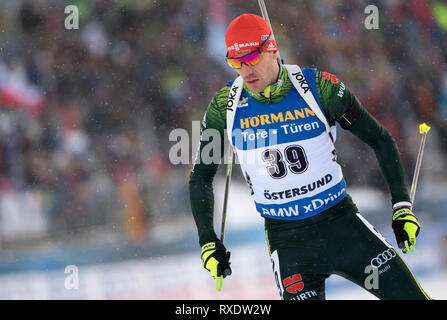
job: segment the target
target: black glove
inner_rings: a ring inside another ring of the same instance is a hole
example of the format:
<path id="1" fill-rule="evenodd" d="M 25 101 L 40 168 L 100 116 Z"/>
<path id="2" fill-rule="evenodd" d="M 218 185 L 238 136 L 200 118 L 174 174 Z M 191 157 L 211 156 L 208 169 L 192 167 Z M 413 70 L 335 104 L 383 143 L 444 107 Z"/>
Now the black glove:
<path id="1" fill-rule="evenodd" d="M 210 271 L 214 279 L 218 281 L 217 289 L 220 291 L 219 286 L 221 289 L 221 280 L 232 273 L 230 266 L 230 254 L 220 240 L 216 240 L 207 243 L 202 246 L 202 251 L 201 256 L 203 267 L 209 271 Z"/>
<path id="2" fill-rule="evenodd" d="M 408 253 L 409 251 L 414 250 L 414 246 L 416 243 L 416 237 L 418 236 L 420 229 L 420 225 L 418 220 L 409 208 L 401 208 L 394 211 L 393 216 L 392 224 L 392 228 L 394 232 L 398 246 L 404 253 Z"/>

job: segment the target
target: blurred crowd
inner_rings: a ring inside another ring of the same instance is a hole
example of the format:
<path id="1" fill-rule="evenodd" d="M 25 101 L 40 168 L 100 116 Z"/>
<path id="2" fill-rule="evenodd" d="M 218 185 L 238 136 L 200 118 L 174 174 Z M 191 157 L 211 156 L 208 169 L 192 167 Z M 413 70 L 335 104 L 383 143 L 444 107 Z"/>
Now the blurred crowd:
<path id="1" fill-rule="evenodd" d="M 190 213 L 187 180 L 191 165 L 171 165 L 168 154 L 173 142 L 169 141 L 169 133 L 177 127 L 191 131 L 191 121 L 201 120 L 208 104 L 215 92 L 237 74 L 222 62 L 225 54 L 224 33 L 227 25 L 237 15 L 248 12 L 260 14 L 257 1 L 183 0 L 162 1 L 150 0 L 119 0 L 27 1 L 0 1 L 0 244 L 29 238 L 56 239 L 73 236 L 103 227 L 133 240 L 144 240 L 156 224 Z M 368 30 L 364 26 L 366 1 L 341 0 L 287 1 L 276 3 L 266 2 L 282 57 L 288 63 L 297 63 L 304 67 L 313 67 L 336 74 L 364 105 L 395 137 L 403 157 L 408 175 L 412 175 L 419 141 L 418 124 L 424 122 L 431 124 L 434 149 L 443 160 L 447 152 L 447 6 L 444 1 L 402 0 L 375 2 L 379 10 L 379 29 Z M 363 156 L 367 147 L 352 137 L 341 133 L 340 156 L 349 185 L 366 185 L 386 190 L 373 156 Z M 79 29 L 66 29 L 64 23 L 68 14 L 63 10 L 70 4 L 79 9 Z"/>

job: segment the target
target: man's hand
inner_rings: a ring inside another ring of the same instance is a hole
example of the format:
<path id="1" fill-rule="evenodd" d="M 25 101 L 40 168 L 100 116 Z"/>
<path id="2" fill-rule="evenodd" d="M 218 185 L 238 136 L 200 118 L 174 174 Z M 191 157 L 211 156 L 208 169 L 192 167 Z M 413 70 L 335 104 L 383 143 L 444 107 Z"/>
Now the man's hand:
<path id="1" fill-rule="evenodd" d="M 416 238 L 418 235 L 421 227 L 418 220 L 409 208 L 401 208 L 396 210 L 393 214 L 392 228 L 394 232 L 398 246 L 405 253 L 407 253 L 414 249 L 414 245 L 416 244 Z"/>
<path id="2" fill-rule="evenodd" d="M 209 242 L 202 246 L 202 251 L 201 256 L 203 267 L 209 271 L 215 280 L 217 280 L 216 287 L 217 290 L 220 291 L 222 286 L 222 279 L 232 274 L 229 261 L 230 257 L 230 252 L 228 252 L 223 244 L 218 240 Z"/>

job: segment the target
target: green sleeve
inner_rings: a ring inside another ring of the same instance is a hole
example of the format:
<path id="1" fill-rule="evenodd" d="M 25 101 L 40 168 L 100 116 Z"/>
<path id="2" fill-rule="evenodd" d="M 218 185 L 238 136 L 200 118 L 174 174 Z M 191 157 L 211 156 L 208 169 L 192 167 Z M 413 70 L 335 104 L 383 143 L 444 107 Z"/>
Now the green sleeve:
<path id="1" fill-rule="evenodd" d="M 403 201 L 410 201 L 406 184 L 404 171 L 401 159 L 397 145 L 394 139 L 387 129 L 382 125 L 364 108 L 358 100 L 344 85 L 341 81 L 329 74 L 318 71 L 316 78 L 317 90 L 323 109 L 331 124 L 337 121 L 343 129 L 348 130 L 372 148 L 376 156 L 380 168 L 388 185 L 391 196 L 392 204 Z"/>
<path id="2" fill-rule="evenodd" d="M 217 238 L 213 225 L 214 217 L 214 205 L 213 182 L 219 164 L 224 154 L 224 132 L 226 128 L 226 105 L 230 88 L 225 86 L 212 99 L 208 107 L 201 124 L 201 128 L 200 143 L 190 176 L 189 183 L 190 200 L 192 212 L 198 231 L 200 246 Z M 207 153 L 212 157 L 215 150 L 206 146 L 214 141 L 208 138 L 202 133 L 207 129 L 214 129 L 219 132 L 220 144 L 220 156 L 217 162 L 206 163 L 201 156 Z"/>
<path id="3" fill-rule="evenodd" d="M 317 71 L 316 76 L 316 85 L 319 99 L 325 113 L 329 121 L 330 125 L 335 125 L 335 121 L 341 117 L 353 104 L 355 97 L 336 76 L 326 72 Z"/>
<path id="4" fill-rule="evenodd" d="M 388 130 L 383 126 L 364 108 L 360 107 L 356 118 L 347 129 L 366 143 L 373 149 L 378 160 L 379 165 L 388 185 L 391 195 L 391 200 L 393 204 L 403 201 L 410 201 L 406 184 L 404 171 L 399 151 L 396 142 Z"/>

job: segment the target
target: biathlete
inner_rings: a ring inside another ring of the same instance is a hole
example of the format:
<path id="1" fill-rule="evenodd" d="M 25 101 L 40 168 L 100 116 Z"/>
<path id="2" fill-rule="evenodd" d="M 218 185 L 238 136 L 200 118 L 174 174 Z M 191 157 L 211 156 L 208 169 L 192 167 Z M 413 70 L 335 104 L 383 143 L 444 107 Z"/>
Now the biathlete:
<path id="1" fill-rule="evenodd" d="M 265 220 L 265 230 L 271 262 L 281 298 L 295 300 L 325 299 L 325 280 L 332 274 L 337 274 L 361 286 L 380 299 L 429 299 L 396 249 L 366 221 L 347 192 L 341 167 L 337 162 L 334 144 L 336 136 L 335 127 L 336 123 L 359 138 L 373 149 L 391 194 L 392 226 L 399 248 L 405 253 L 410 253 L 414 248 L 421 224 L 414 214 L 406 186 L 402 163 L 396 143 L 388 131 L 363 107 L 361 103 L 336 75 L 294 65 L 284 65 L 278 61 L 278 47 L 267 22 L 257 15 L 243 14 L 232 21 L 226 31 L 227 63 L 237 71 L 239 77 L 230 82 L 213 97 L 203 118 L 201 130 L 214 129 L 218 131 L 222 142 L 227 132 L 238 158 L 257 210 Z M 213 181 L 219 162 L 201 161 L 202 152 L 214 141 L 202 138 L 189 183 L 192 212 L 198 231 L 203 266 L 217 279 L 231 275 L 230 254 L 215 233 L 213 225 L 214 200 Z M 366 281 L 369 274 L 365 270 L 375 271 L 378 277 L 374 283 Z M 220 143 L 222 156 L 224 143 Z"/>

